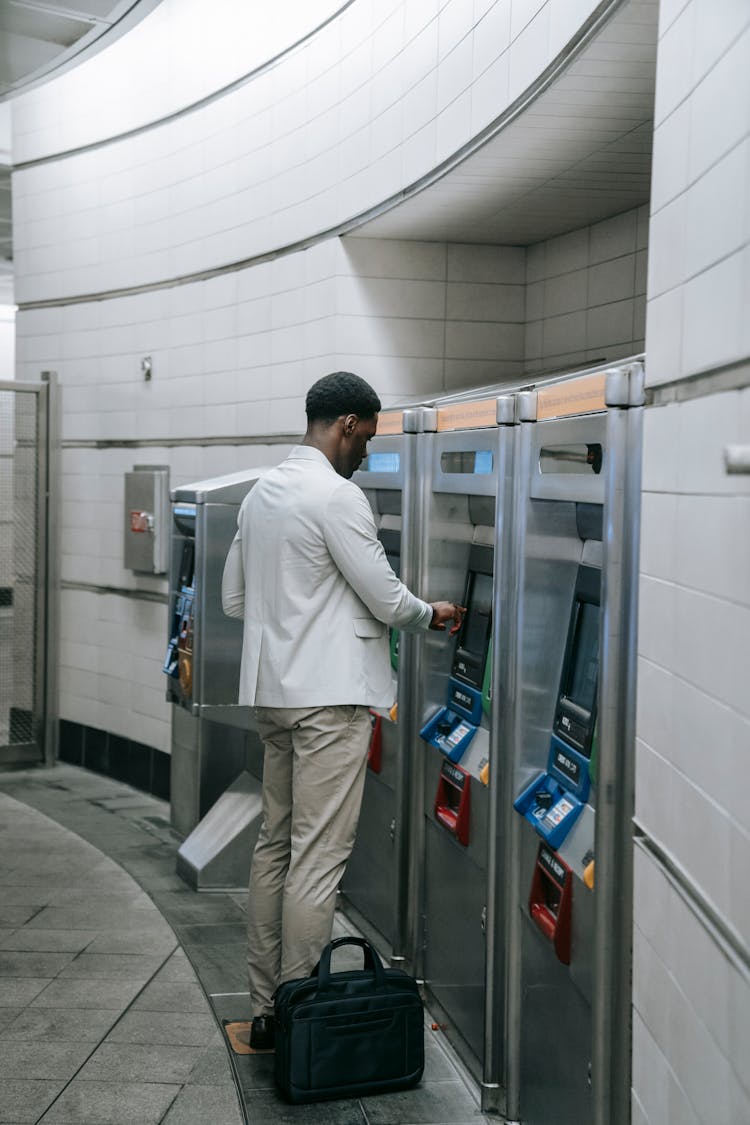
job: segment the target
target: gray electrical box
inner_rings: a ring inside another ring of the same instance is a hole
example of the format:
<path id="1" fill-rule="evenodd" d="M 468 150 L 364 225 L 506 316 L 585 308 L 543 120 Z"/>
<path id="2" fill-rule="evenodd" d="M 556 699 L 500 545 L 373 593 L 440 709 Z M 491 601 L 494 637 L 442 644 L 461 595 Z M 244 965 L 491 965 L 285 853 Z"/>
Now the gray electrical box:
<path id="1" fill-rule="evenodd" d="M 136 465 L 131 472 L 125 473 L 124 514 L 124 566 L 136 572 L 152 574 L 166 574 L 169 568 L 170 532 L 169 466 L 157 465 Z"/>

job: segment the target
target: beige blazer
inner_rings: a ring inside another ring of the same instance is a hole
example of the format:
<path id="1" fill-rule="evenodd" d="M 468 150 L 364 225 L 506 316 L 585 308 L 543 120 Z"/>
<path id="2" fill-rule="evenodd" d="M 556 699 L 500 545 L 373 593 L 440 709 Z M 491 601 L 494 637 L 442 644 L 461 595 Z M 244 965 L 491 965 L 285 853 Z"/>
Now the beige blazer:
<path id="1" fill-rule="evenodd" d="M 238 516 L 238 530 L 226 560 L 222 586 L 223 612 L 234 617 L 245 617 L 239 695 L 240 705 L 293 708 L 353 704 L 388 707 L 394 700 L 387 626 L 409 631 L 426 630 L 432 618 L 431 606 L 411 594 L 391 569 L 379 540 L 369 503 L 359 486 L 337 474 L 324 454 L 309 446 L 296 446 L 283 463 L 263 475 L 244 500 Z"/>

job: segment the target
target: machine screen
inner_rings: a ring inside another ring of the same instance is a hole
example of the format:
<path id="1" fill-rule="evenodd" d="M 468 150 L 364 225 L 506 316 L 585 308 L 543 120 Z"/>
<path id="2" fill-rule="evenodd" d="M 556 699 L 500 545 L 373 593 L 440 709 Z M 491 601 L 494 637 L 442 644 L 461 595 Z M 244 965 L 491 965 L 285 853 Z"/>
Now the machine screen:
<path id="1" fill-rule="evenodd" d="M 459 648 L 478 657 L 483 661 L 487 648 L 490 629 L 492 598 L 492 576 L 481 573 L 474 573 L 467 612 L 460 639 Z"/>
<path id="2" fill-rule="evenodd" d="M 596 693 L 598 669 L 599 629 L 599 606 L 591 602 L 579 601 L 577 611 L 574 638 L 566 687 L 564 694 L 569 701 L 589 713 L 593 710 Z"/>

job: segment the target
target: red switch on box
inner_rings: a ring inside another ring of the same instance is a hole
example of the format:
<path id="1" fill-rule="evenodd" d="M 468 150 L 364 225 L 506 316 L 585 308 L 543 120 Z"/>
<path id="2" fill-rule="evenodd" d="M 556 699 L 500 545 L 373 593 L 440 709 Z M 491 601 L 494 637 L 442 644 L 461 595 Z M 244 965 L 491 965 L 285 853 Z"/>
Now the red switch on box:
<path id="1" fill-rule="evenodd" d="M 571 870 L 552 849 L 540 842 L 529 899 L 530 916 L 546 939 L 553 944 L 558 959 L 564 964 L 570 964 L 572 908 L 572 890 L 573 882 Z"/>
<path id="2" fill-rule="evenodd" d="M 442 764 L 440 777 L 434 805 L 434 814 L 439 823 L 455 836 L 463 846 L 468 846 L 469 840 L 471 779 L 469 773 L 447 760 Z"/>
<path id="3" fill-rule="evenodd" d="M 152 531 L 154 524 L 153 515 L 148 512 L 136 510 L 130 510 L 130 531 L 141 533 Z"/>

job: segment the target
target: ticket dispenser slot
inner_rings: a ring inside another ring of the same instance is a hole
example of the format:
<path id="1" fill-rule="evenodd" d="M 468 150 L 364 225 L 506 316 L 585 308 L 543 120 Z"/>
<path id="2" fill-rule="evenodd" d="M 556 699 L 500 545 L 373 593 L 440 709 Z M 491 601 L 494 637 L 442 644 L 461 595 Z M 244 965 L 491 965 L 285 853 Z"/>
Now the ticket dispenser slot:
<path id="1" fill-rule="evenodd" d="M 560 848 L 579 816 L 588 798 L 590 786 L 589 764 L 595 727 L 599 655 L 600 571 L 593 567 L 581 566 L 578 571 L 570 619 L 546 772 L 539 775 L 523 790 L 514 803 L 515 809 L 531 823 L 542 838 L 554 849 Z"/>
<path id="2" fill-rule="evenodd" d="M 470 809 L 471 777 L 466 771 L 446 760 L 442 765 L 434 806 L 434 814 L 437 821 L 453 835 L 463 846 L 468 846 L 470 837 Z"/>
<path id="3" fill-rule="evenodd" d="M 453 762 L 459 761 L 472 740 L 489 705 L 486 671 L 489 651 L 492 608 L 493 568 L 492 548 L 474 544 L 471 549 L 464 602 L 467 611 L 455 644 L 454 658 L 449 678 L 446 704 L 434 714 L 420 732 L 422 738 L 438 749 Z"/>
<path id="4" fill-rule="evenodd" d="M 573 882 L 571 869 L 550 849 L 540 842 L 529 899 L 529 910 L 532 921 L 548 941 L 552 943 L 557 957 L 565 965 L 570 965 L 571 953 L 572 889 Z"/>

